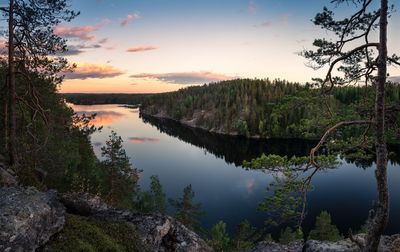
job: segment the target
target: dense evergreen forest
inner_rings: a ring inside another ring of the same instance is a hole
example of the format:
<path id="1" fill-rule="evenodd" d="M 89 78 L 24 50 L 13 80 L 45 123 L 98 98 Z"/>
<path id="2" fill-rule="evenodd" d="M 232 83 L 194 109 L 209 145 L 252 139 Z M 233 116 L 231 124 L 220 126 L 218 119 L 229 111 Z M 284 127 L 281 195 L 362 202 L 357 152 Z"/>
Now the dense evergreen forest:
<path id="1" fill-rule="evenodd" d="M 319 139 L 327 125 L 343 119 L 357 119 L 369 112 L 362 109 L 363 104 L 372 102 L 373 88 L 357 87 L 352 86 L 335 88 L 331 95 L 324 97 L 316 86 L 312 84 L 303 85 L 282 80 L 256 79 L 237 79 L 200 86 L 190 87 L 178 91 L 153 95 L 144 100 L 141 107 L 141 112 L 145 114 L 160 117 L 170 118 L 191 126 L 202 128 L 214 132 L 228 134 L 270 138 L 294 138 Z M 400 87 L 394 84 L 388 84 L 387 90 L 388 98 L 388 104 L 397 104 L 400 99 Z M 343 133 L 354 136 L 359 130 L 354 128 Z M 399 140 L 392 137 L 391 142 Z M 393 118 L 398 124 L 398 119 Z"/>
<path id="2" fill-rule="evenodd" d="M 67 102 L 72 103 L 78 105 L 84 105 L 107 104 L 121 104 L 134 105 L 141 104 L 143 101 L 149 94 L 131 94 L 117 93 L 107 94 L 101 93 L 97 94 L 77 93 L 66 93 L 62 94 L 65 98 Z"/>

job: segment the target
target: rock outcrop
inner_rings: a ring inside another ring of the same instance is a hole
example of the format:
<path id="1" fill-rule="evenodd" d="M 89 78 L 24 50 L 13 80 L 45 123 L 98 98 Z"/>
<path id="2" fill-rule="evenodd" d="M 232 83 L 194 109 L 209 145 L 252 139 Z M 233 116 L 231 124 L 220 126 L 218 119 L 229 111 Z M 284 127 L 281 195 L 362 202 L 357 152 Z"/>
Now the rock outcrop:
<path id="1" fill-rule="evenodd" d="M 288 244 L 279 244 L 279 243 L 263 241 L 257 244 L 257 246 L 251 252 L 315 252 L 360 252 L 360 248 L 354 243 L 349 239 L 345 239 L 336 242 L 326 241 L 312 240 L 308 240 L 305 244 L 301 241 L 295 241 Z M 380 244 L 377 252 L 400 252 L 400 234 L 389 236 L 382 236 Z M 355 237 L 362 242 L 365 236 L 361 234 Z"/>
<path id="2" fill-rule="evenodd" d="M 144 214 L 112 208 L 103 203 L 100 198 L 89 194 L 75 193 L 77 194 L 67 194 L 62 196 L 62 202 L 67 207 L 67 211 L 75 214 L 84 215 L 90 215 L 94 217 L 116 222 L 125 221 L 134 225 L 144 244 L 148 246 L 153 251 L 201 252 L 213 251 L 202 238 L 179 222 L 173 218 L 165 215 L 157 214 Z"/>
<path id="3" fill-rule="evenodd" d="M 48 241 L 50 237 L 62 229 L 65 221 L 65 207 L 57 200 L 57 193 L 54 191 L 40 192 L 33 188 L 11 187 L 0 187 L 0 251 L 33 251 Z"/>
<path id="4" fill-rule="evenodd" d="M 306 242 L 304 249 L 308 252 L 317 252 L 321 251 L 332 252 L 359 252 L 360 250 L 358 246 L 349 239 L 345 239 L 337 242 L 322 241 L 310 240 Z M 378 250 L 378 252 L 400 252 L 400 234 L 389 236 L 382 236 L 381 239 Z M 365 235 L 361 234 L 356 236 L 357 240 L 364 241 Z"/>
<path id="5" fill-rule="evenodd" d="M 269 241 L 262 241 L 261 243 L 260 241 L 252 251 L 253 252 L 302 252 L 303 250 L 303 242 L 301 241 L 297 241 L 291 242 L 288 244 L 282 244 Z"/>

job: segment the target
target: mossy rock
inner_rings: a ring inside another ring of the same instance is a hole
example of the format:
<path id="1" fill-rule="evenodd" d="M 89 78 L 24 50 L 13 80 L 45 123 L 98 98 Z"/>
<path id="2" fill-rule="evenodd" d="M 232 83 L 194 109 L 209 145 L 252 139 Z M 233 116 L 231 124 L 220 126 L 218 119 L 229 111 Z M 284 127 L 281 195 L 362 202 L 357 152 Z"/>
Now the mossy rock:
<path id="1" fill-rule="evenodd" d="M 105 251 L 110 252 L 137 251 L 150 251 L 141 241 L 133 225 L 126 222 L 121 222 L 117 223 L 96 219 L 92 217 L 84 217 L 76 215 L 67 215 L 64 229 L 51 240 L 41 251 L 57 251 L 61 252 L 80 251 L 90 252 Z"/>

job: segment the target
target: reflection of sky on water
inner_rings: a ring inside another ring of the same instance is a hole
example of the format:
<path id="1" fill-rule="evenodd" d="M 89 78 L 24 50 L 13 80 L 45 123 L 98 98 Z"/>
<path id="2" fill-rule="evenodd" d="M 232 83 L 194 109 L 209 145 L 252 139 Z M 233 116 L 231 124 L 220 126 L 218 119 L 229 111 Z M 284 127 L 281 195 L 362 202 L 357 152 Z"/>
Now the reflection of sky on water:
<path id="1" fill-rule="evenodd" d="M 267 147 L 254 141 L 246 142 L 239 140 L 226 139 L 209 135 L 207 139 L 203 133 L 195 131 L 180 136 L 181 140 L 159 131 L 157 127 L 149 123 L 144 123 L 137 113 L 137 109 L 122 108 L 115 105 L 97 105 L 95 106 L 77 106 L 82 111 L 111 111 L 122 114 L 100 132 L 96 132 L 92 137 L 95 152 L 99 157 L 101 145 L 97 143 L 105 143 L 111 130 L 115 130 L 124 140 L 124 147 L 134 166 L 143 170 L 140 181 L 140 186 L 146 190 L 149 186 L 149 177 L 154 174 L 159 177 L 168 198 L 177 198 L 182 196 L 182 192 L 184 187 L 191 183 L 195 194 L 195 201 L 201 203 L 206 214 L 202 219 L 203 224 L 208 227 L 220 220 L 226 221 L 231 232 L 242 219 L 248 219 L 253 225 L 262 226 L 266 215 L 257 211 L 258 202 L 264 198 L 264 193 L 267 186 L 272 180 L 272 175 L 259 171 L 245 171 L 239 164 L 241 159 L 259 155 L 260 151 L 265 150 L 280 154 L 290 152 L 300 153 L 306 151 L 308 145 L 302 142 L 292 143 L 286 143 L 282 140 L 270 143 Z M 343 233 L 347 233 L 349 228 L 356 230 L 363 224 L 371 207 L 376 195 L 375 189 L 374 168 L 362 169 L 344 161 L 338 168 L 318 173 L 314 178 L 313 182 L 314 190 L 308 194 L 308 216 L 304 223 L 307 231 L 314 223 L 315 217 L 323 210 L 330 212 L 335 223 Z M 400 180 L 400 165 L 389 165 L 389 183 L 391 202 L 391 210 L 390 219 L 387 231 L 391 233 L 400 232 L 400 188 L 397 184 Z"/>
<path id="2" fill-rule="evenodd" d="M 129 137 L 128 140 L 129 142 L 136 143 L 143 143 L 147 142 L 152 143 L 156 143 L 160 141 L 158 138 L 144 137 Z"/>

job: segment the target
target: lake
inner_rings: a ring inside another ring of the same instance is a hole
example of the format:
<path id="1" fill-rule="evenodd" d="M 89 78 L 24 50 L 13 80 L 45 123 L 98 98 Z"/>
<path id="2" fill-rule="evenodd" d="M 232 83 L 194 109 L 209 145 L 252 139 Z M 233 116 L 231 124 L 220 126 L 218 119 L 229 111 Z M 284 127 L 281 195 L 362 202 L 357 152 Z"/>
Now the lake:
<path id="1" fill-rule="evenodd" d="M 306 155 L 316 142 L 300 140 L 259 140 L 217 135 L 200 130 L 192 129 L 171 121 L 140 117 L 138 109 L 130 109 L 115 105 L 95 105 L 89 106 L 73 105 L 74 110 L 79 113 L 97 113 L 95 125 L 104 127 L 101 132 L 97 132 L 91 137 L 96 154 L 100 158 L 100 149 L 113 129 L 124 141 L 124 147 L 134 166 L 142 170 L 140 181 L 141 189 L 148 190 L 151 176 L 157 174 L 168 198 L 181 198 L 184 187 L 190 184 L 195 192 L 194 201 L 201 203 L 205 214 L 201 220 L 204 227 L 209 228 L 221 219 L 226 223 L 231 233 L 237 224 L 246 219 L 256 226 L 261 227 L 266 217 L 266 213 L 257 211 L 258 202 L 262 200 L 267 186 L 272 180 L 272 175 L 259 171 L 242 169 L 242 162 L 266 153 L 285 155 Z M 313 180 L 313 190 L 307 195 L 308 205 L 307 216 L 304 222 L 304 228 L 306 232 L 314 226 L 315 216 L 326 209 L 342 233 L 347 234 L 349 227 L 356 231 L 365 221 L 376 195 L 374 172 L 374 164 L 354 164 L 342 160 L 337 168 L 317 173 Z M 388 172 L 390 195 L 390 218 L 386 233 L 391 234 L 400 232 L 400 164 L 392 159 L 389 163 Z M 391 148 L 400 157 L 399 145 Z M 169 214 L 173 214 L 173 209 L 168 208 Z"/>

